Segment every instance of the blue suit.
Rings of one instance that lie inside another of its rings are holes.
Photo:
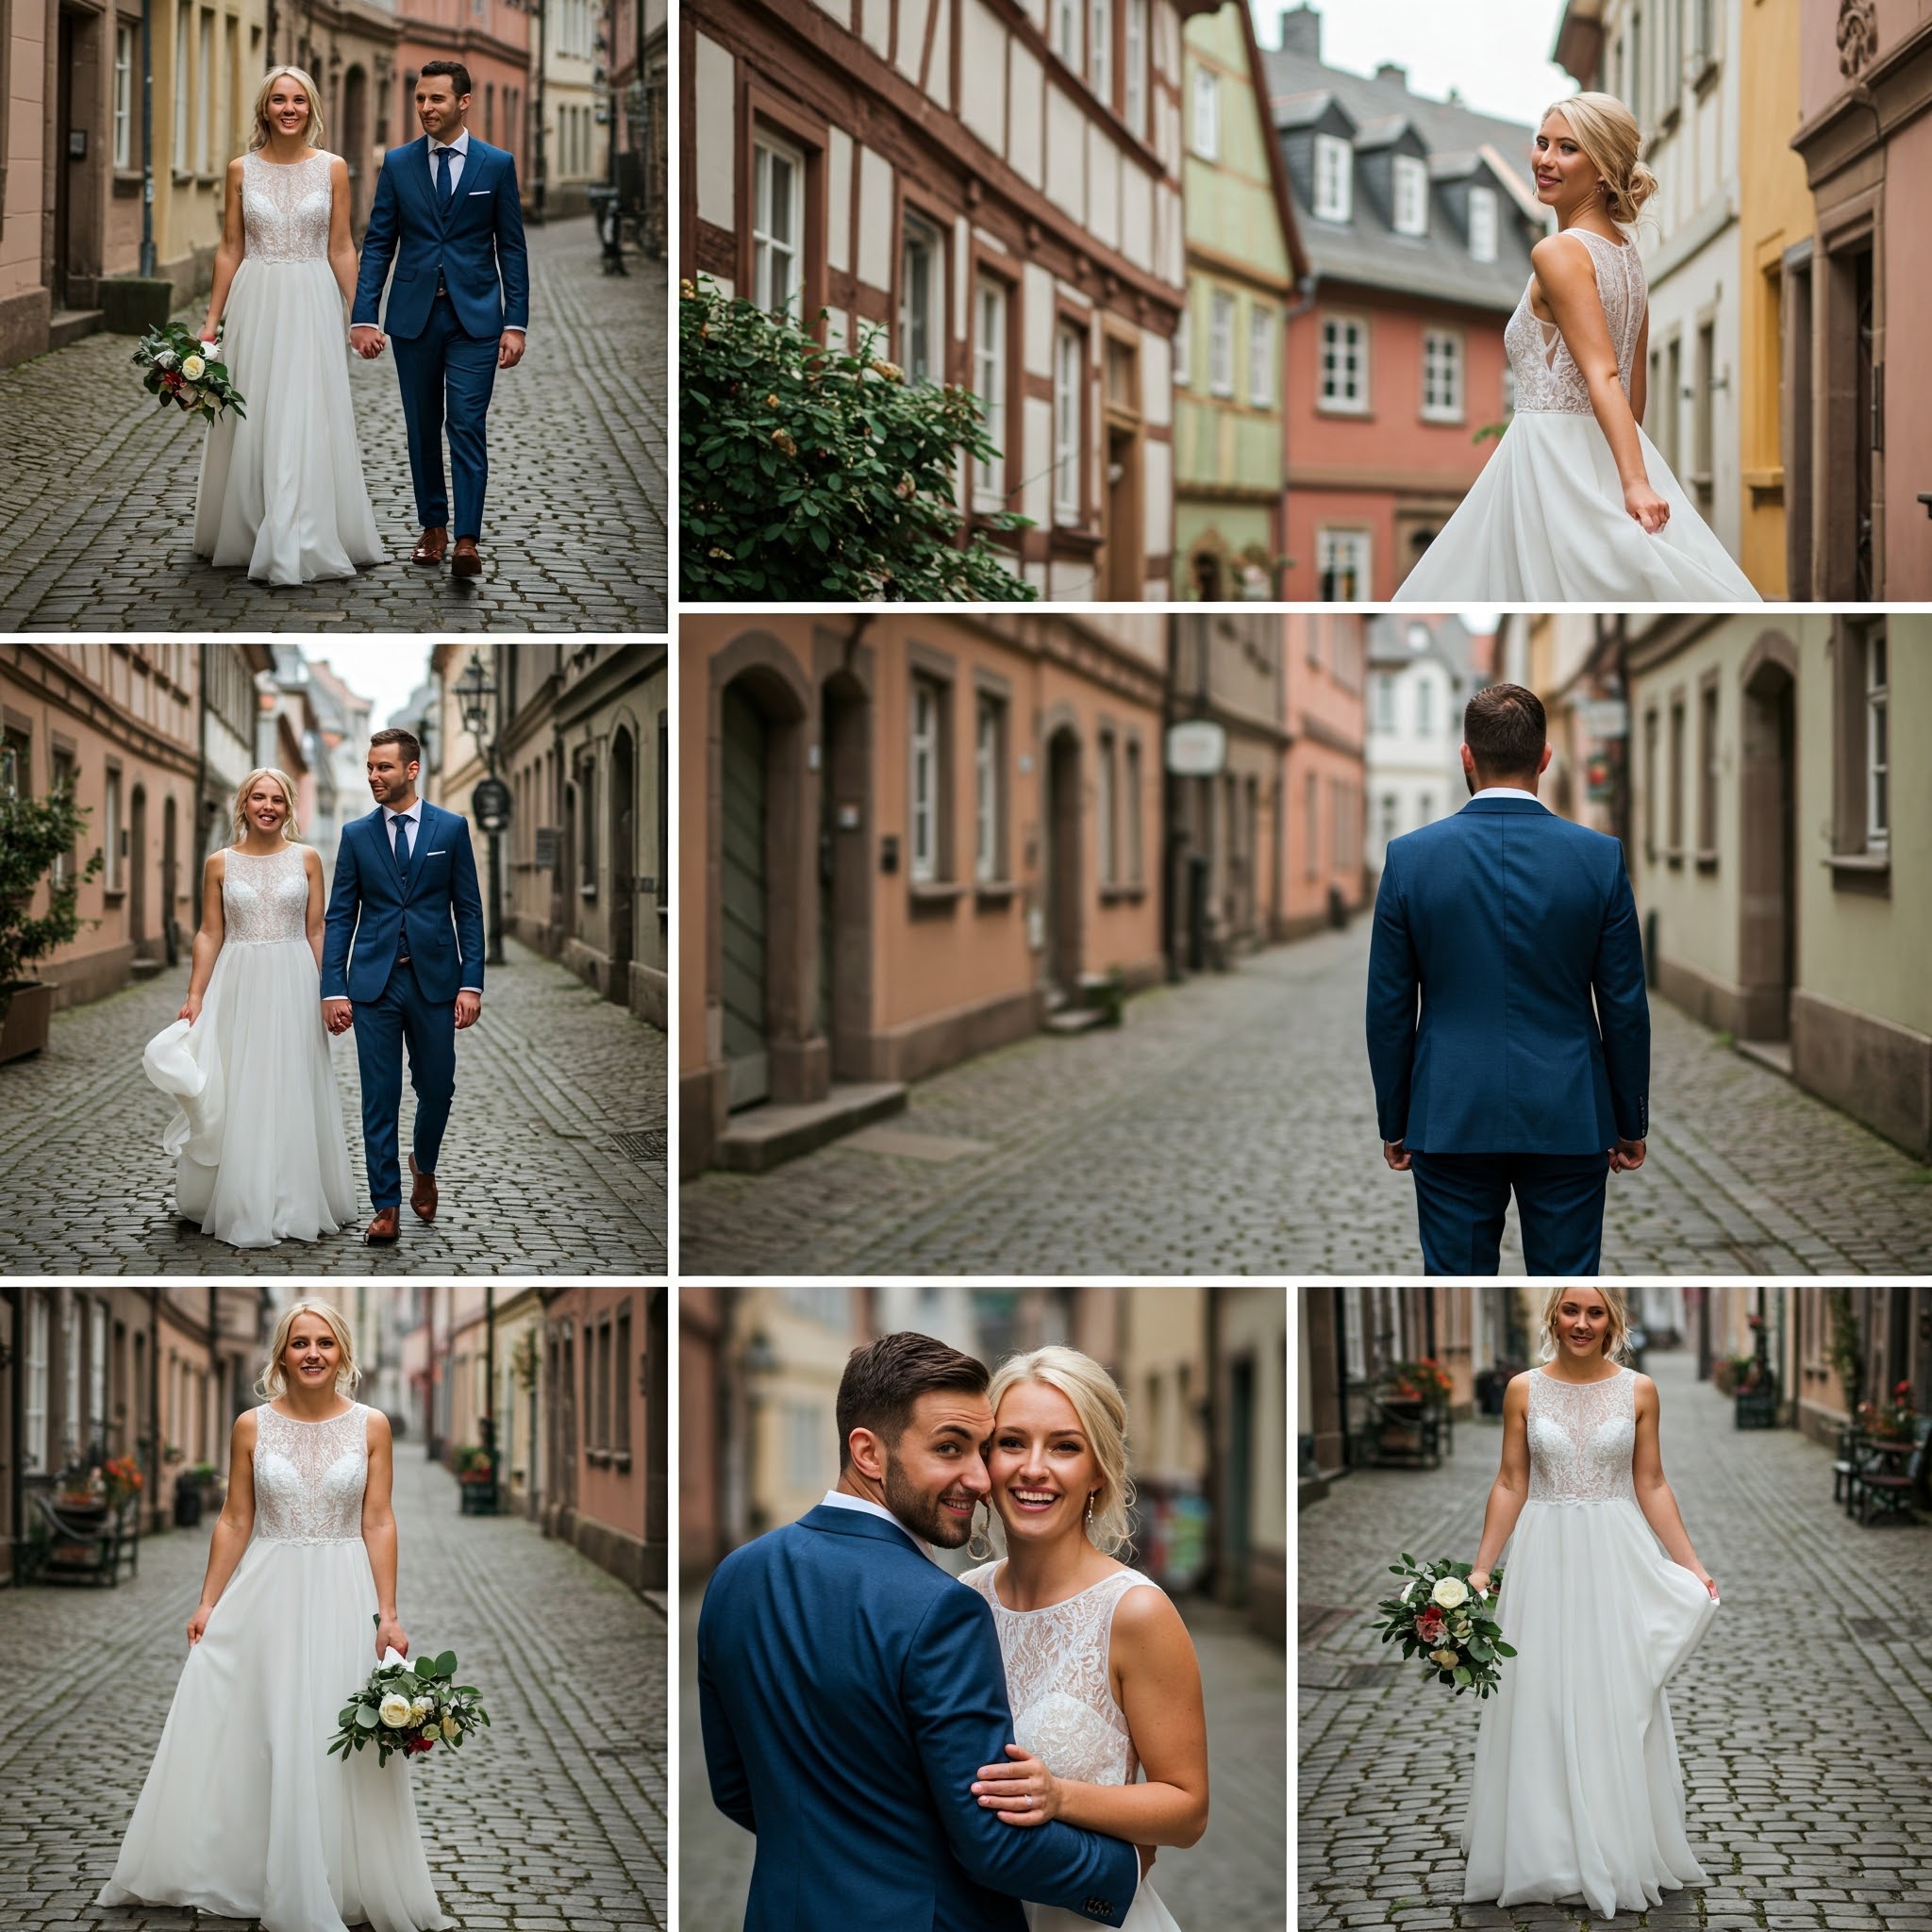
[[[1474,798],[1457,814],[1390,842],[1377,898],[1368,979],[1367,1041],[1382,1139],[1404,1142],[1412,1156],[1426,1273],[1494,1274],[1509,1193],[1515,1191],[1530,1274],[1572,1275],[1597,1273],[1609,1151],[1617,1141],[1648,1135],[1649,1017],[1639,921],[1619,841],[1558,817],[1529,797]]]
[[[471,135],[462,168],[446,206],[439,195],[426,136],[388,152],[380,173],[361,251],[352,323],[376,326],[384,284],[394,265],[382,325],[394,343],[419,518],[425,528],[449,526],[454,537],[478,537],[488,475],[485,428],[503,329],[528,327],[527,258],[513,158]],[[455,491],[453,524],[441,456],[446,425]]]
[[[401,1203],[398,1131],[404,1045],[417,1099],[412,1148],[419,1170],[433,1175],[455,1090],[454,1001],[463,987],[483,990],[484,925],[476,870],[466,820],[425,801],[407,872],[397,863],[390,814],[380,808],[342,826],[327,910],[321,976],[322,997],[352,1000],[362,1097],[366,1161],[372,1205],[379,1209]]]
[[[892,1522],[824,1504],[727,1556],[707,1587],[698,1631],[698,1678],[704,1749],[714,1803],[758,1840],[743,1932],[1025,1932],[1020,1899],[1061,1906],[1101,1924],[1121,1924],[1139,1884],[1138,1856],[1131,1844],[1058,1824],[1016,1830],[981,1807],[969,1790],[980,1766],[1002,1761],[1014,1734],[998,1640],[987,1603],[924,1556]]]

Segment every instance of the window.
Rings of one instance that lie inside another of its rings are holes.
[[[1053,28],[1052,43],[1054,50],[1066,64],[1077,71],[1079,66],[1080,0],[1053,0],[1052,23]]]
[[[761,133],[754,142],[753,271],[754,298],[761,308],[775,314],[786,309],[802,295],[801,248],[805,164],[800,153]]]
[[[1257,408],[1273,406],[1274,396],[1274,346],[1273,308],[1257,302],[1251,306],[1248,343],[1248,391],[1250,403]]]
[[[1328,603],[1367,601],[1369,597],[1370,537],[1367,531],[1322,529],[1317,536],[1321,589],[1320,600]]]
[[[1063,326],[1058,333],[1056,348],[1054,407],[1054,504],[1056,523],[1077,525],[1082,516],[1081,427],[1084,341],[1079,331]]]
[[[107,1410],[107,1341],[108,1323],[106,1303],[92,1298],[89,1302],[89,1349],[88,1380],[89,1391],[88,1443],[105,1443]]]
[[[1653,708],[1646,711],[1644,722],[1643,808],[1645,855],[1648,861],[1655,864],[1657,855],[1658,813],[1659,717],[1657,711]]]
[[[213,14],[205,10],[200,15],[198,48],[198,86],[196,101],[196,169],[204,176],[211,172],[213,159],[210,108],[214,88],[213,35]]]
[[[914,882],[930,882],[940,877],[941,738],[941,699],[939,686],[928,678],[917,677],[913,680],[910,762],[910,875]]]
[[[1715,30],[1715,8],[1712,0],[1691,0],[1692,55],[1700,69],[1716,57]]]
[[[1866,847],[1871,852],[1889,851],[1890,812],[1889,791],[1889,655],[1887,636],[1881,629],[1865,639],[1865,689]]]
[[[1327,410],[1366,413],[1369,407],[1368,374],[1368,327],[1365,318],[1330,314],[1323,317],[1321,358],[1321,407]]]
[[[1428,228],[1428,174],[1425,162],[1414,156],[1397,155],[1393,159],[1392,187],[1392,225],[1397,233],[1413,237],[1426,236]]]
[[[1670,709],[1670,744],[1668,851],[1673,863],[1680,862],[1683,842],[1686,717],[1686,707],[1680,695],[1673,701]]]
[[[1141,829],[1141,747],[1139,740],[1129,738],[1124,746],[1124,772],[1123,792],[1123,809],[1126,878],[1134,884],[1141,884],[1143,877],[1143,858]]]
[[[0,794],[10,798],[31,793],[31,741],[28,736],[8,725],[0,736]]]
[[[1426,738],[1434,731],[1435,682],[1431,676],[1424,675],[1417,677],[1414,689],[1415,729],[1418,736]]]
[[[1317,220],[1341,224],[1352,220],[1353,150],[1349,142],[1334,135],[1317,134],[1314,140],[1314,185],[1312,212]]]
[[[1468,229],[1469,250],[1472,259],[1483,263],[1494,262],[1497,258],[1498,233],[1498,207],[1494,191],[1487,187],[1475,186],[1471,189],[1469,194]]]
[[[1425,825],[1433,822],[1436,816],[1433,793],[1425,791],[1417,795],[1417,825]]]
[[[1715,682],[1704,686],[1699,694],[1699,756],[1698,849],[1700,857],[1707,856],[1714,861],[1718,847],[1719,775],[1719,690]]]
[[[1693,481],[1701,501],[1707,509],[1713,499],[1714,440],[1713,391],[1716,378],[1715,321],[1705,321],[1697,328],[1692,414],[1692,460]]]
[[[132,166],[132,109],[134,76],[138,67],[138,26],[124,23],[116,28],[112,115],[112,166],[119,171]]]
[[[1178,385],[1187,386],[1191,384],[1191,299],[1184,299],[1178,317],[1172,348],[1173,361],[1173,381]]]
[[[941,247],[939,232],[929,224],[908,213],[905,218],[902,236],[899,329],[899,357],[908,384],[931,384],[941,380],[941,320],[944,312]]]
[[[1110,106],[1112,98],[1112,0],[1089,0],[1088,80],[1092,91],[1102,103]]]
[[[978,281],[975,297],[974,357],[974,388],[981,405],[986,434],[1002,456],[976,463],[974,482],[974,508],[996,511],[1005,508],[1006,485],[1008,310],[1008,293],[1004,285],[989,276]]]
[[[178,175],[187,175],[190,166],[191,106],[190,66],[191,58],[191,8],[181,0],[176,0],[174,89],[173,170]]]
[[[1311,880],[1319,878],[1321,872],[1320,844],[1320,781],[1318,774],[1311,771],[1306,774],[1304,809],[1305,821],[1305,877]]]
[[[1117,741],[1112,731],[1103,731],[1098,735],[1096,764],[1096,828],[1098,878],[1103,886],[1113,886],[1118,880],[1117,796]]]
[[[1431,329],[1424,332],[1422,416],[1427,421],[1458,423],[1463,420],[1463,337],[1457,331]]]
[[[974,877],[981,883],[996,881],[1002,874],[1002,841],[1005,707],[1002,699],[981,692],[977,702],[974,754],[975,837]]]
[[[1396,702],[1397,681],[1393,674],[1377,674],[1374,683],[1373,729],[1380,733],[1393,733],[1396,728]]]
[[[1234,360],[1235,298],[1231,292],[1215,288],[1210,293],[1209,389],[1216,395],[1231,396],[1234,390]]]
[[[1195,153],[1205,158],[1217,159],[1219,155],[1219,75],[1210,70],[1199,66],[1194,70],[1192,140]]]
[[[1124,102],[1126,124],[1135,136],[1145,139],[1146,130],[1146,81],[1147,0],[1125,0],[1124,25]]]
[[[621,1305],[616,1320],[615,1368],[612,1391],[614,1407],[610,1445],[625,1466],[628,1466],[631,1446],[629,1392],[632,1385],[631,1327],[630,1303]]]
[[[124,870],[121,851],[123,837],[123,775],[119,767],[109,767],[106,775],[106,795],[102,825],[104,860],[103,890],[108,893],[123,891]]]
[[[24,1459],[26,1469],[45,1471],[48,1465],[49,1306],[46,1290],[26,1290],[24,1412],[25,1431]]]

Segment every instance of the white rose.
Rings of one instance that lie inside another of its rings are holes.
[[[206,363],[201,357],[190,354],[181,363],[181,372],[185,377],[191,381],[198,380],[206,371]]]
[[[383,1698],[379,1707],[379,1715],[383,1724],[392,1728],[402,1728],[408,1725],[413,1714],[408,1701],[398,1693],[391,1692]]]
[[[1457,1608],[1468,1601],[1469,1591],[1465,1584],[1458,1578],[1446,1575],[1436,1584],[1431,1594],[1433,1602],[1448,1609]]]

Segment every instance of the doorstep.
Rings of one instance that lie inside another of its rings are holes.
[[[762,1105],[733,1115],[718,1147],[717,1164],[727,1171],[759,1174],[906,1108],[908,1089],[901,1082],[866,1083],[835,1083],[824,1100],[804,1104]]]

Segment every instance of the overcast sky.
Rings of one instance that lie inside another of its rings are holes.
[[[1324,63],[1370,75],[1383,60],[1407,66],[1410,91],[1438,99],[1445,98],[1453,86],[1471,108],[1533,125],[1550,102],[1577,91],[1575,81],[1549,59],[1564,0],[1317,0],[1322,18],[1322,51]],[[1279,46],[1282,0],[1251,0],[1258,39],[1264,49]]]
[[[307,641],[300,647],[308,661],[328,660],[338,675],[359,695],[373,699],[372,728],[383,728],[392,713],[403,707],[411,691],[426,678],[431,643],[413,640],[385,641],[329,638]]]

